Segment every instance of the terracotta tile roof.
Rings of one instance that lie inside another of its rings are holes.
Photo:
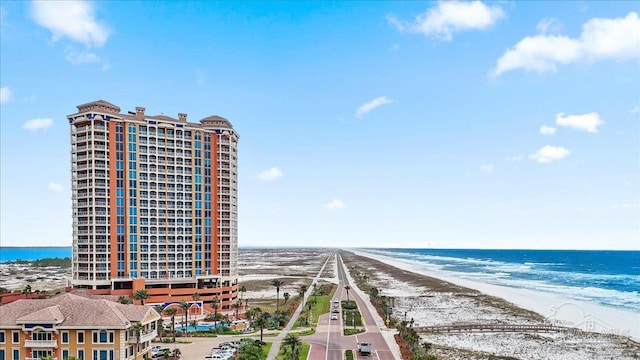
[[[65,293],[49,299],[39,299],[19,300],[0,307],[0,327],[14,326],[28,322],[35,323],[50,321],[58,323],[58,327],[88,327],[92,326],[113,327],[126,327],[135,322],[140,321],[144,323],[145,318],[147,322],[161,318],[151,306],[131,305],[125,305],[103,299],[89,299],[76,295]]]

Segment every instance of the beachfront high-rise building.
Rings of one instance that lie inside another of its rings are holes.
[[[187,115],[179,112],[178,119],[163,115],[148,116],[143,107],[136,107],[134,112],[121,113],[119,107],[101,99],[77,106],[78,112],[68,116],[71,136],[71,161],[73,216],[73,252],[71,285],[75,288],[89,289],[92,293],[130,296],[143,289],[149,296],[145,303],[166,304],[192,299],[194,292],[199,294],[198,304],[209,303],[216,295],[220,301],[222,310],[230,308],[237,298],[238,261],[237,216],[237,134],[228,120],[218,116],[207,117],[196,123],[187,122]]]

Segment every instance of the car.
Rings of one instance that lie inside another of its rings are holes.
[[[331,320],[338,320],[338,314],[336,313],[332,313],[331,316]]]

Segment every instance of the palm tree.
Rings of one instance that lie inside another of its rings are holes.
[[[193,327],[193,333],[195,333],[197,329],[198,321],[194,319],[195,320],[190,321],[189,325]]]
[[[158,333],[160,340],[160,342],[162,342],[163,330],[164,330],[162,325],[163,323],[162,315],[164,309],[162,305],[158,305],[154,306],[154,308],[158,313],[161,317],[157,320],[156,325],[157,330],[158,328]]]
[[[212,300],[211,305],[214,310],[214,328],[216,331],[217,333],[217,323],[218,307],[220,304],[220,302],[218,296],[214,296]]]
[[[171,327],[173,339],[174,344],[175,342],[175,316],[177,313],[177,309],[174,307],[172,307],[165,310],[165,313],[171,317]]]
[[[174,358],[174,359],[178,359],[180,357],[181,353],[180,349],[179,348],[175,348],[172,352],[172,354]]]
[[[310,322],[310,315],[313,305],[310,301],[308,302],[307,303],[307,326]]]
[[[307,285],[301,285],[300,288],[300,295],[301,299],[303,299],[307,289]]]
[[[136,340],[136,353],[134,359],[138,357],[139,352],[140,342],[141,332],[142,334],[143,325],[139,322],[135,322],[132,326],[133,331],[135,332]]]
[[[276,279],[275,279],[271,281],[271,285],[276,287],[277,294],[276,307],[276,313],[278,313],[279,307],[279,295],[280,287],[284,284],[283,281]]]
[[[317,283],[314,282],[313,285],[313,290],[314,300],[317,304]]]
[[[348,285],[347,285],[343,288],[345,288],[347,296],[347,302],[349,302],[349,290],[352,288]]]
[[[141,304],[144,305],[145,300],[149,298],[149,295],[147,291],[148,290],[142,289],[138,290],[133,294],[133,299],[141,301]]]
[[[245,294],[247,290],[245,286],[244,285],[240,287],[239,291],[241,295],[241,299],[243,299],[243,295]]]
[[[128,298],[124,296],[119,296],[117,301],[122,304],[128,304],[130,303],[129,298]]]
[[[299,337],[293,334],[288,334],[284,341],[283,341],[285,345],[286,346],[290,348],[290,352],[291,358],[293,360],[298,359],[300,354],[300,347],[302,343]]]
[[[32,290],[32,289],[31,285],[27,284],[23,289],[21,292],[23,293],[21,294],[25,294],[27,295],[31,294]]]
[[[285,306],[287,302],[290,297],[290,294],[288,292],[284,292],[283,295],[284,300],[284,304]]]
[[[263,312],[265,313],[261,313],[259,317],[254,321],[253,325],[259,327],[260,329],[260,341],[263,342],[263,331],[266,326],[268,326],[269,319],[270,315],[268,312]]]
[[[241,306],[241,303],[239,302],[237,302],[233,304],[232,307],[235,311],[235,320],[238,320],[238,311]]]
[[[183,323],[183,331],[186,332],[187,332],[188,315],[189,303],[182,299],[179,305],[181,309],[182,309],[184,322]]]

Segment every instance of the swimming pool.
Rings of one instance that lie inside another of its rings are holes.
[[[195,327],[191,326],[192,325],[187,326],[186,330],[187,332],[200,331],[208,331],[213,328],[216,327],[220,328],[225,326],[224,324],[219,322],[217,325],[200,323]],[[178,331],[184,331],[184,326],[176,326],[175,330]]]

